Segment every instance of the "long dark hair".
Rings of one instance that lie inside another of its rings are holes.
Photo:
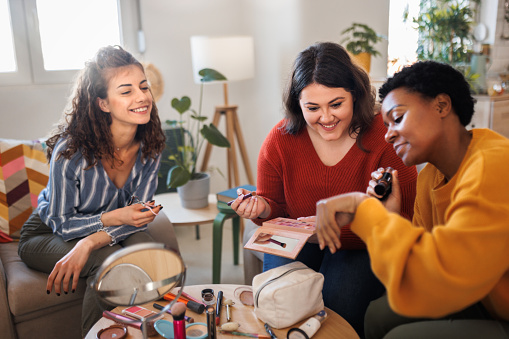
[[[61,138],[67,138],[67,148],[58,155],[70,159],[81,147],[81,153],[88,163],[88,168],[96,165],[101,158],[115,158],[110,126],[112,122],[111,115],[103,112],[99,107],[97,98],[106,99],[109,78],[107,74],[108,70],[126,66],[134,65],[138,67],[144,72],[143,65],[128,52],[119,46],[108,46],[100,49],[92,60],[88,61],[76,80],[71,102],[71,107],[66,111],[56,130],[47,141],[47,156],[49,161],[57,141]],[[154,158],[161,153],[165,146],[165,139],[155,102],[153,102],[150,114],[150,120],[147,124],[138,126],[135,139],[142,142],[142,153],[144,158]]]
[[[314,83],[333,88],[342,88],[351,93],[354,100],[353,115],[349,128],[349,134],[356,137],[356,143],[363,151],[362,142],[362,137],[371,126],[373,121],[374,115],[375,93],[371,86],[368,74],[360,67],[353,63],[346,50],[338,44],[330,42],[320,42],[309,47],[300,53],[294,63],[292,73],[283,98],[284,102],[286,123],[285,130],[292,135],[296,134],[304,128],[306,124],[299,102],[301,92],[307,86]]]

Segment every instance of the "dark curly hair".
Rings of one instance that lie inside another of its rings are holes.
[[[405,88],[408,92],[418,93],[425,98],[432,99],[441,94],[446,94],[450,97],[452,106],[455,113],[463,126],[467,126],[470,122],[474,113],[474,108],[475,100],[471,94],[469,85],[462,73],[451,66],[446,64],[433,61],[421,61],[409,66],[405,67],[400,71],[386,81],[379,89],[379,97],[381,102],[392,91],[398,88]]]
[[[119,46],[108,46],[100,49],[92,60],[87,62],[77,78],[70,103],[70,108],[65,111],[62,119],[59,123],[56,130],[47,141],[47,156],[49,161],[56,144],[61,137],[68,140],[67,148],[58,155],[69,159],[79,150],[88,163],[88,168],[95,166],[100,159],[107,158],[115,159],[114,149],[110,127],[112,120],[110,114],[106,114],[100,109],[97,98],[106,99],[107,95],[108,81],[111,77],[107,70],[133,65],[137,66],[144,72],[143,65],[128,52]],[[154,158],[161,153],[165,146],[165,136],[162,130],[157,108],[154,101],[150,115],[150,120],[147,124],[139,125],[134,139],[142,142],[142,153],[144,158]]]
[[[286,118],[285,129],[287,133],[294,135],[303,129],[306,124],[299,102],[302,90],[309,85],[314,83],[333,88],[342,88],[351,93],[354,100],[353,115],[348,131],[351,136],[356,135],[356,143],[363,151],[362,142],[362,137],[371,126],[374,118],[375,93],[371,86],[368,74],[361,68],[353,63],[347,51],[340,44],[329,42],[320,42],[309,47],[300,53],[294,63],[292,73],[283,98]]]

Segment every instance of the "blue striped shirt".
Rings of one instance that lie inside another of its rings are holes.
[[[38,198],[38,211],[42,221],[52,228],[54,234],[62,236],[65,241],[85,237],[98,231],[105,231],[112,237],[111,245],[118,243],[134,233],[145,230],[147,226],[137,227],[126,225],[103,227],[101,220],[102,213],[125,207],[130,197],[135,194],[142,201],[151,200],[157,187],[158,172],[160,164],[160,155],[155,159],[150,158],[143,160],[141,146],[134,165],[124,187],[118,189],[111,180],[100,162],[95,166],[85,171],[88,163],[79,150],[69,159],[61,157],[57,160],[58,155],[67,148],[67,142],[61,139],[55,145],[50,163],[50,173],[47,187],[42,190]]]

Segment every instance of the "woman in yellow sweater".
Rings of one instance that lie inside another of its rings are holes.
[[[317,205],[318,238],[321,249],[327,245],[332,253],[340,247],[339,236],[341,226],[351,223],[351,228],[367,245],[373,271],[386,288],[387,295],[371,303],[365,317],[365,338],[509,338],[509,139],[487,129],[465,129],[472,117],[474,102],[463,75],[450,66],[426,60],[405,68],[387,81],[380,89],[383,119],[387,128],[386,139],[407,166],[428,163],[418,175],[417,192],[412,223],[399,215],[399,187],[397,171],[393,171],[392,194],[382,202],[376,198],[373,188],[384,169],[374,172],[366,193],[350,193],[319,201]]]

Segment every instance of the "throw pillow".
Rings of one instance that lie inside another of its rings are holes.
[[[49,166],[46,159],[45,152],[46,144],[39,140],[30,141],[28,140],[20,140],[0,139],[0,230],[14,239],[19,238],[20,229],[32,212],[37,206],[37,198],[40,192],[47,184],[49,172]]]

